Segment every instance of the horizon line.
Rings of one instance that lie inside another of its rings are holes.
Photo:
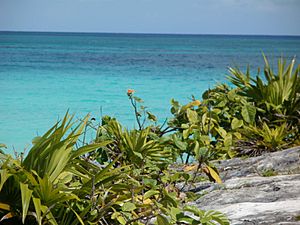
[[[102,31],[104,32],[84,31],[39,31],[33,30],[35,31],[23,30],[0,30],[0,33],[6,32],[9,33],[54,33],[75,34],[127,34],[131,35],[129,34],[135,35],[133,34],[140,35],[181,35],[202,36],[200,35],[207,36],[268,36],[289,37],[300,37],[300,34],[249,34],[232,34],[214,33],[216,34],[210,33],[171,33],[165,32],[167,33],[151,32],[108,32]]]

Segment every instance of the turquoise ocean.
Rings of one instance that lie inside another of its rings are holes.
[[[161,121],[170,116],[170,100],[174,98],[184,104],[188,102],[192,95],[200,99],[203,91],[215,85],[219,82],[226,82],[227,66],[238,66],[244,70],[249,63],[255,76],[257,66],[263,66],[262,52],[264,52],[275,65],[278,57],[283,56],[289,59],[295,56],[300,56],[300,37],[294,36],[237,36],[215,35],[173,35],[149,34],[53,33],[16,32],[0,32],[0,143],[5,143],[10,150],[20,151],[29,146],[33,137],[41,135],[66,113],[68,109],[80,119],[89,112],[99,122],[101,115],[107,115],[115,117],[127,127],[133,127],[135,122],[133,112],[126,94],[127,89],[134,89],[137,95],[145,100],[145,104]]]

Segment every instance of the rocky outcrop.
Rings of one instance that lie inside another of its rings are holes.
[[[191,190],[204,196],[189,204],[195,205],[200,208],[205,209],[213,209],[218,210],[227,214],[232,224],[242,224],[246,225],[263,224],[300,224],[300,146],[286,150],[273,153],[269,153],[258,157],[242,159],[240,158],[215,162],[220,171],[220,174],[224,183],[220,185],[212,183],[200,183]]]

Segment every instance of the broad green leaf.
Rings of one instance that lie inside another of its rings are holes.
[[[253,124],[255,120],[256,112],[256,108],[253,106],[249,104],[247,104],[242,107],[242,116],[245,121],[246,122],[250,124]]]
[[[130,202],[127,202],[123,204],[121,208],[123,210],[121,211],[130,212],[136,209],[136,208],[135,204]]]
[[[227,101],[225,100],[223,100],[219,102],[216,107],[222,108],[226,106],[225,105],[227,104]]]
[[[196,220],[187,216],[185,216],[180,218],[179,217],[178,222],[184,222],[184,224],[194,225],[198,225],[200,224],[199,221]]]
[[[201,120],[202,124],[202,125],[206,124],[207,117],[207,113],[204,113],[202,116]]]
[[[210,144],[211,140],[211,138],[207,135],[201,135],[200,138],[201,142],[205,145],[208,146]]]
[[[126,221],[123,216],[119,215],[118,217],[117,215],[117,219],[120,224],[125,225],[126,223]]]
[[[157,215],[157,225],[170,225],[170,224],[167,218],[161,215]]]
[[[220,134],[222,138],[225,138],[227,135],[227,131],[222,127],[218,127],[220,128],[217,128],[218,133]]]
[[[153,114],[148,111],[147,110],[148,118],[148,119],[154,121],[154,122],[157,121],[157,117]]]
[[[187,111],[187,116],[189,120],[189,122],[194,124],[198,122],[198,116],[197,112],[188,108]]]
[[[182,213],[181,209],[173,207],[171,207],[170,214],[171,217],[173,221],[176,221],[177,219],[177,215],[181,213]]]
[[[243,126],[243,121],[236,118],[234,118],[231,123],[231,128],[234,130]]]
[[[121,213],[116,211],[111,215],[111,219],[113,219],[113,220],[117,218],[117,217],[121,215]],[[113,207],[113,209],[114,209],[114,208]]]
[[[181,128],[186,129],[190,128],[189,127],[189,125],[184,123],[182,125],[181,123]]]
[[[234,134],[234,135],[237,139],[241,139],[242,137],[241,133],[237,132],[232,133]]]
[[[136,102],[141,103],[145,102],[140,98],[135,96],[133,96],[133,97],[133,98]]]
[[[178,204],[176,200],[177,200],[176,195],[176,193],[175,192],[171,193],[168,193],[164,188],[163,190],[164,200],[167,204],[168,205],[175,207],[177,207]]]
[[[187,211],[192,213],[196,215],[200,214],[199,213],[199,209],[197,207],[193,206],[186,205],[185,207],[184,205],[184,211]]]
[[[144,199],[147,199],[155,195],[161,193],[159,191],[151,189],[152,190],[147,191],[144,195]]]
[[[210,221],[213,219],[208,215],[206,216],[201,217],[200,221],[202,225],[203,224],[207,224],[211,225]]]
[[[157,184],[157,180],[155,179],[145,178],[144,181],[144,185],[149,186],[152,188],[154,188]]]
[[[221,113],[223,111],[217,108],[214,108],[212,111],[213,113],[217,115]]]
[[[182,173],[182,176],[187,182],[191,176],[191,174],[186,173]]]
[[[187,146],[187,143],[179,140],[178,138],[174,138],[174,142],[176,146],[177,147],[181,150],[186,150]]]
[[[28,209],[29,207],[32,194],[33,191],[28,188],[28,184],[20,183],[21,194],[22,202],[22,222],[25,223],[25,219],[27,215]]]
[[[230,223],[227,217],[227,216],[220,212],[213,210],[209,210],[204,213],[204,217],[206,217],[210,218],[210,221],[215,221],[219,223],[221,225],[229,225]]]
[[[190,133],[189,134],[189,129],[185,129],[184,131],[183,129],[183,138],[186,139],[189,137]]]
[[[197,160],[201,157],[200,154],[199,149],[200,151],[200,146],[198,141],[195,141],[194,152]]]
[[[232,134],[231,133],[227,133],[227,134],[224,138],[224,145],[225,147],[229,147],[232,146]]]

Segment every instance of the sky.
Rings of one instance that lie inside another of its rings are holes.
[[[266,35],[300,35],[300,0],[0,0],[0,30],[5,31],[46,31],[69,32],[102,32],[125,33],[165,33],[188,34],[246,34],[255,35],[259,34]]]

